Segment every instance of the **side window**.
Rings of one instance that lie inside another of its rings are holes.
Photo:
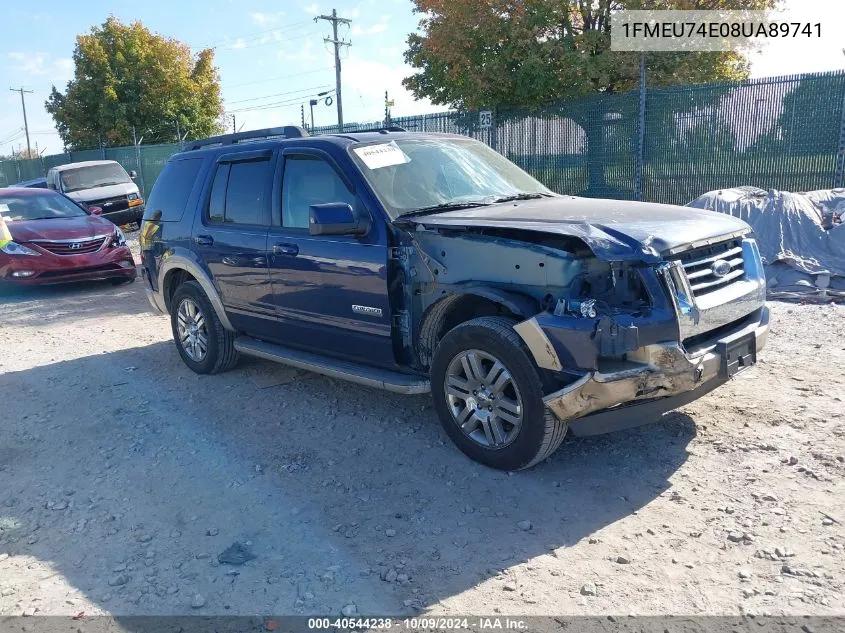
[[[266,225],[269,220],[273,174],[270,160],[252,160],[240,162],[220,163],[216,172],[209,201],[209,221],[213,223],[229,224]]]
[[[307,228],[309,223],[309,209],[310,205],[336,202],[346,202],[354,207],[356,203],[355,198],[331,166],[325,161],[317,157],[305,156],[288,156],[285,161],[282,191],[282,223],[283,227]]]
[[[147,207],[152,212],[161,214],[159,218],[163,221],[180,221],[195,183],[196,177],[203,162],[202,158],[187,159],[172,161],[167,164],[161,174],[156,180],[147,202]]]
[[[215,175],[212,187],[209,203],[209,221],[213,223],[224,223],[225,204],[226,188],[229,176],[230,163],[223,163],[218,165]]]

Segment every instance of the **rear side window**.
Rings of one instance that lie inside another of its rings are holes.
[[[219,164],[215,176],[209,201],[209,221],[213,223],[255,225],[269,225],[273,173],[271,160],[252,160]]]
[[[168,162],[156,181],[147,201],[145,218],[176,222],[181,220],[203,160],[201,157]],[[160,213],[160,218],[154,217]]]

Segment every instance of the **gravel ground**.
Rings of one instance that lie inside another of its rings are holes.
[[[773,333],[758,365],[719,390],[649,426],[596,438],[569,438],[552,458],[530,471],[513,474],[491,471],[464,458],[442,432],[428,397],[398,397],[256,360],[244,359],[233,372],[216,376],[195,376],[181,362],[171,340],[168,318],[150,313],[140,282],[129,286],[90,284],[34,290],[0,298],[0,555],[0,614],[152,614],[345,613],[532,614],[843,614],[845,573],[845,306],[773,304]]]

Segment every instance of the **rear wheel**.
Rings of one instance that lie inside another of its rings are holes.
[[[195,372],[201,374],[212,374],[222,372],[232,368],[237,363],[238,354],[234,347],[234,334],[223,327],[202,288],[196,281],[188,281],[177,287],[171,302],[171,322],[174,339],[181,357],[187,366]]]
[[[539,371],[512,326],[512,321],[501,317],[480,317],[459,325],[444,336],[435,352],[431,370],[432,393],[436,409],[444,428],[454,442],[467,456],[490,467],[507,470],[516,470],[530,467],[548,457],[559,445],[566,434],[567,426],[546,409],[542,401],[543,391]]]

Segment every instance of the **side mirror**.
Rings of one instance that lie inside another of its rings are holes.
[[[101,207],[97,206],[90,206],[92,207],[88,207],[88,211],[93,215],[98,216],[102,214],[103,210]]]
[[[129,173],[129,175],[130,179],[135,180],[137,176],[137,174],[135,170],[131,170]]]
[[[364,235],[369,231],[371,223],[369,215],[364,211],[357,211],[348,203],[332,203],[313,205],[309,207],[309,235]]]

